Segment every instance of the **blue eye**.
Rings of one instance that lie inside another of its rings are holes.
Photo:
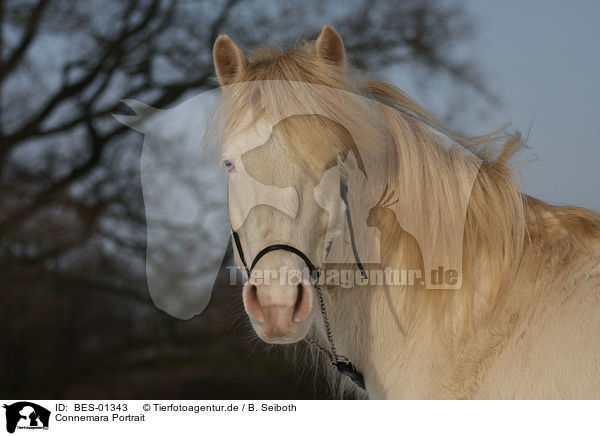
[[[232,172],[233,171],[235,167],[233,163],[230,161],[226,159],[224,160],[223,161],[223,165],[228,172]]]

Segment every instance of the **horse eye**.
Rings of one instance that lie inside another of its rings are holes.
[[[229,171],[227,172],[232,172],[234,169],[235,168],[233,163],[230,161],[226,159],[224,160],[223,161],[223,166]]]

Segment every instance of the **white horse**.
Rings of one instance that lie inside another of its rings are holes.
[[[520,193],[506,163],[522,145],[519,135],[453,138],[477,154],[470,157],[442,145],[443,139],[423,122],[443,126],[392,86],[379,82],[359,82],[349,76],[342,39],[332,27],[325,25],[318,39],[285,52],[264,47],[248,58],[226,34],[218,38],[213,49],[217,76],[224,89],[221,113],[223,162],[229,173],[229,213],[237,242],[236,261],[250,273],[243,289],[244,306],[258,336],[270,343],[294,343],[309,337],[335,360],[344,356],[355,366],[342,368],[355,377],[361,372],[369,398],[458,398],[499,399],[600,398],[600,215],[582,208],[554,207]],[[376,249],[379,264],[362,264],[358,256],[325,264],[322,254],[328,250],[331,215],[314,196],[326,173],[351,155],[371,182],[368,193],[350,183],[345,206],[371,203],[363,212],[369,226],[382,234]],[[311,269],[327,277],[328,270],[351,268],[360,276],[364,269],[418,271],[426,280],[439,262],[460,267],[459,289],[431,289],[426,282],[354,285],[350,290],[333,281],[318,286],[305,275],[295,281],[267,280],[257,272]],[[269,82],[323,86],[378,101],[385,109],[321,100],[303,94],[300,86],[269,86]],[[262,184],[295,189],[297,204],[284,214],[286,199],[280,199],[281,209],[260,204],[255,189],[240,176],[242,170]],[[314,114],[315,103],[349,123],[343,125],[321,115],[283,116],[287,113]],[[360,150],[352,149],[357,139],[347,131],[350,123],[368,138]],[[454,228],[461,223],[459,243],[444,230]],[[337,378],[344,385],[352,385],[347,377]],[[249,150],[248,143],[263,144]]]

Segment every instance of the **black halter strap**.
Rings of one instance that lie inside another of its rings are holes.
[[[291,252],[301,258],[307,266],[311,275],[314,280],[318,280],[320,273],[320,269],[314,265],[306,255],[300,250],[295,247],[285,244],[273,244],[264,248],[257,254],[249,267],[248,267],[241,244],[238,233],[232,229],[233,240],[239,257],[249,277],[252,271],[260,259],[269,252],[280,250]]]
[[[263,256],[272,251],[281,250],[287,251],[292,253],[296,255],[302,259],[308,267],[312,277],[316,279],[320,271],[310,260],[303,252],[296,248],[292,246],[285,244],[274,244],[268,246],[264,248],[258,253],[254,259],[250,268],[250,272],[252,271],[258,262]]]
[[[348,187],[347,183],[344,178],[340,177],[340,194],[341,198],[345,205],[345,211],[350,235],[352,251],[357,265],[360,270],[362,275],[364,279],[367,279],[367,274],[365,269],[359,257],[358,252],[356,245],[351,216],[349,205],[347,197],[348,191]]]
[[[313,278],[318,278],[319,270],[302,251],[292,246],[285,244],[272,244],[262,249],[255,257],[250,267],[248,267],[241,244],[238,233],[232,229],[233,239],[240,259],[249,277],[251,272],[260,259],[269,252],[277,250],[284,250],[295,254],[301,258],[307,266]],[[344,178],[340,178],[340,195],[342,200],[345,205],[345,212],[349,230],[352,250],[354,258],[363,278],[367,279],[367,273],[360,259],[356,245],[353,227],[349,205],[347,197],[348,187]]]
[[[290,252],[296,255],[302,259],[308,268],[313,280],[318,280],[321,270],[312,263],[308,257],[300,250],[295,247],[285,244],[272,244],[262,249],[255,257],[249,268],[246,261],[238,233],[232,229],[232,234],[235,246],[239,257],[249,277],[252,271],[258,262],[263,256],[272,251],[281,250]]]
[[[251,272],[247,265],[244,255],[244,254],[239,237],[238,233],[236,232],[232,229],[232,234],[237,253],[243,265],[246,270],[248,277],[250,277],[250,272]]]

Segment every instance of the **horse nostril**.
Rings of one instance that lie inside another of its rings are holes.
[[[304,288],[302,283],[298,283],[297,286],[297,299],[295,304],[294,313],[295,315],[297,312],[300,308],[303,296],[303,288]]]
[[[306,292],[306,289],[302,283],[297,283],[297,296],[293,316],[293,321],[297,322],[301,322],[307,317],[310,312],[312,300],[309,292]]]
[[[264,322],[264,317],[261,305],[258,298],[258,289],[256,285],[252,284],[247,284],[244,290],[244,301],[246,308],[247,312],[252,316],[259,322]]]

